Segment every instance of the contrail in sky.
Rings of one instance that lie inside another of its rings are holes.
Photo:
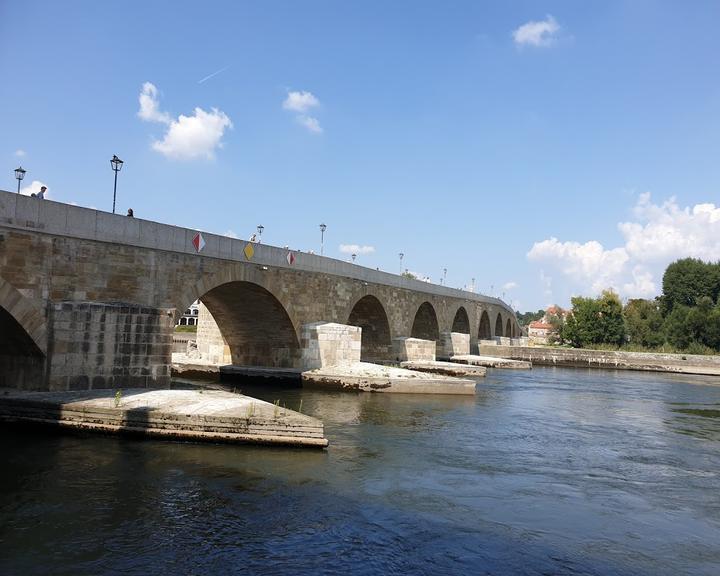
[[[201,84],[215,76],[223,72],[229,68],[230,66],[228,65],[214,72],[203,78],[196,83]]]

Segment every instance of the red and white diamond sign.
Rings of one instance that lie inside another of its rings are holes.
[[[293,252],[288,252],[286,259],[289,265],[293,265],[295,261],[295,256]]]
[[[198,253],[204,248],[206,244],[204,239],[201,233],[199,232],[192,238],[192,243]]]

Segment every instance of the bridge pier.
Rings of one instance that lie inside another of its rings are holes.
[[[465,333],[453,332],[441,332],[440,337],[438,358],[445,361],[455,355],[466,355],[470,353],[470,335]]]
[[[174,325],[172,311],[162,309],[119,303],[77,302],[59,302],[51,304],[49,317],[50,343],[48,351],[47,380],[47,390],[80,390],[110,388],[137,388],[169,386],[172,345],[172,336]]]

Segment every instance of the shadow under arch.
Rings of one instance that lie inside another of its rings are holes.
[[[0,386],[23,389],[39,389],[44,387],[46,348],[46,326],[44,317],[22,294],[13,288],[7,281],[0,279]]]
[[[460,306],[456,313],[453,321],[451,330],[452,332],[470,334],[470,324],[468,315],[466,309],[462,306]]]
[[[487,311],[483,310],[480,320],[478,331],[478,339],[483,340],[492,339],[491,327],[489,317]]]
[[[259,285],[248,281],[233,281],[217,286],[199,297],[214,319],[223,338],[229,348],[233,365],[271,367],[298,367],[300,363],[300,347],[296,329],[288,313],[282,304],[271,292]]]
[[[438,341],[439,339],[439,326],[436,313],[434,308],[429,302],[425,301],[419,307],[415,315],[411,331],[411,337],[420,339]]]
[[[390,327],[386,311],[378,298],[372,295],[365,295],[358,300],[353,307],[348,317],[347,324],[362,327],[361,342],[361,360],[369,362],[385,360],[390,357],[392,345]]]
[[[503,326],[502,317],[501,313],[498,313],[495,324],[495,331],[494,335],[497,337],[503,337],[504,335],[503,330]]]
[[[510,318],[508,318],[506,322],[505,336],[509,337],[513,337],[512,326]]]

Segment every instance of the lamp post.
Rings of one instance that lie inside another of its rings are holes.
[[[323,256],[324,250],[324,233],[327,227],[326,224],[323,223],[319,225],[321,232],[321,256]]]
[[[443,268],[443,276],[441,280],[441,285],[445,284],[446,276],[447,272],[447,268]]]
[[[258,243],[261,243],[261,238],[264,227],[263,225],[259,225],[257,226],[258,238]]]
[[[17,192],[19,195],[20,191],[20,186],[21,182],[24,178],[26,171],[21,166],[16,169],[15,170],[15,177],[18,181],[18,185]]]
[[[110,162],[115,174],[114,179],[113,207],[112,213],[115,214],[116,200],[117,178],[118,173],[122,168],[124,162],[115,155],[114,155]]]
[[[404,257],[404,253],[400,252],[399,254],[400,264],[400,273],[402,276],[402,261]]]
[[[354,264],[357,254],[353,253],[352,256],[351,254],[352,260]]]

